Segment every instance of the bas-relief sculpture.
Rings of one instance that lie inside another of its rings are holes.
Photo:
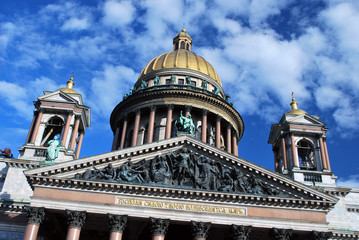
[[[143,160],[134,164],[130,159],[118,167],[113,167],[110,162],[104,169],[88,169],[82,173],[77,173],[74,177],[78,179],[115,182],[148,185],[177,187],[211,191],[216,191],[232,193],[242,193],[258,195],[286,196],[284,193],[270,186],[265,181],[251,173],[242,171],[236,166],[230,166],[219,162],[202,155],[195,154],[184,147],[183,149],[164,155],[157,156],[150,160]]]

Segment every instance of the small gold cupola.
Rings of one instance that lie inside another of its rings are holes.
[[[72,93],[77,94],[77,93],[74,89],[73,91],[73,87],[75,84],[73,81],[74,72],[73,72],[71,77],[69,81],[67,81],[67,87],[65,88],[58,89],[61,91],[65,93]]]
[[[294,92],[292,92],[292,102],[290,103],[291,109],[292,110],[286,113],[293,114],[302,114],[306,113],[305,111],[298,109],[298,104],[295,100],[294,96]]]
[[[181,32],[177,34],[173,40],[174,50],[175,51],[181,49],[191,51],[192,41],[191,37],[190,36],[185,30],[184,27]]]

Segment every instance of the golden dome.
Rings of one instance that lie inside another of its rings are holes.
[[[204,74],[212,78],[222,86],[221,81],[218,75],[210,63],[209,63],[202,57],[190,51],[183,49],[180,49],[173,51],[161,54],[161,55],[151,60],[147,65],[142,71],[139,77],[139,79],[152,72],[162,69],[178,68],[195,70]]]
[[[298,109],[298,103],[295,101],[294,94],[292,91],[292,102],[290,104],[292,109],[288,112],[286,113],[289,114],[297,114],[295,115],[305,114],[306,112],[300,109]]]
[[[76,91],[72,89],[75,84],[73,81],[73,75],[75,74],[72,74],[72,76],[68,82],[67,80],[67,86],[68,87],[64,88],[57,89],[65,93],[76,94],[78,93]]]

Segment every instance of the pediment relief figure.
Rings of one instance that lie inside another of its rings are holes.
[[[158,155],[153,158],[148,160],[144,160],[134,163],[129,159],[124,163],[119,166],[115,167],[110,163],[102,169],[95,168],[89,169],[82,173],[78,173],[73,177],[76,179],[134,184],[191,189],[232,193],[237,193],[283,197],[288,197],[288,195],[274,187],[257,174],[244,170],[233,164],[225,163],[191,151],[185,147],[179,150],[170,152],[165,155]]]

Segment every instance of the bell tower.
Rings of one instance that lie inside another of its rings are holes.
[[[335,186],[336,177],[331,171],[329,158],[326,141],[326,135],[327,129],[324,122],[320,121],[318,116],[311,115],[302,110],[298,109],[298,104],[295,100],[293,92],[292,95],[291,110],[283,115],[279,123],[272,125],[269,138],[268,143],[272,144],[273,154],[274,152],[275,171],[285,175],[295,180],[308,185],[321,186]]]
[[[84,105],[83,104],[82,96],[73,89],[74,84],[72,75],[65,88],[61,88],[53,92],[45,91],[43,96],[39,97],[37,101],[34,102],[35,109],[33,118],[25,143],[19,150],[20,154],[19,159],[25,159],[38,161],[42,161],[46,159],[49,141],[54,139],[55,137],[59,139],[60,147],[58,156],[55,162],[59,162],[73,160],[79,158],[84,134],[85,134],[86,128],[90,126],[90,108]]]

